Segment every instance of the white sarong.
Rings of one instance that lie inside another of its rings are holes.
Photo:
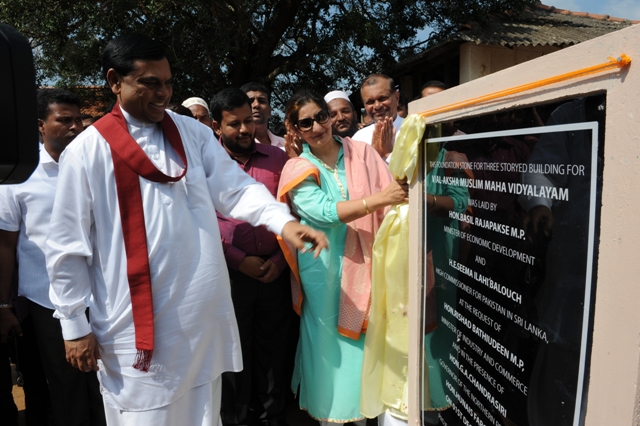
[[[110,406],[105,402],[105,413],[108,426],[140,426],[144,425],[165,426],[222,426],[220,415],[221,387],[221,376],[211,382],[194,388],[188,391],[176,401],[168,405],[147,411],[122,411]]]

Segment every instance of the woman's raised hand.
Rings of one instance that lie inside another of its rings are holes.
[[[302,142],[299,137],[295,133],[295,131],[292,125],[288,121],[286,123],[287,132],[284,137],[285,141],[285,150],[290,158],[297,157],[302,153]]]

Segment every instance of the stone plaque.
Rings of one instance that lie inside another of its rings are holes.
[[[585,399],[585,369],[589,355],[595,277],[602,177],[606,96],[596,95],[444,123],[430,128],[424,150],[426,192],[423,205],[427,254],[424,264],[425,290],[423,317],[425,348],[422,391],[430,403],[423,418],[425,424],[436,419],[444,425],[564,426],[582,424]]]

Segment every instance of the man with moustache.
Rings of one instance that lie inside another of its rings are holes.
[[[27,181],[17,185],[0,186],[0,341],[5,342],[10,328],[14,330],[21,344],[26,343],[30,348],[29,358],[21,358],[27,393],[27,421],[46,424],[47,418],[46,399],[33,398],[30,394],[34,378],[30,373],[36,366],[30,364],[31,357],[38,354],[46,378],[55,426],[105,425],[105,416],[96,373],[79,371],[67,363],[60,319],[54,318],[54,306],[49,294],[50,280],[47,274],[45,255],[45,244],[54,203],[55,190],[58,182],[59,160],[64,150],[83,130],[79,98],[73,93],[60,89],[40,89],[37,96],[38,127],[43,143],[40,148],[39,165]],[[18,263],[18,292],[28,300],[29,315],[20,323],[10,308],[9,294],[16,262]]]
[[[112,111],[81,134],[63,153],[47,245],[46,260],[52,288],[50,295],[61,323],[69,363],[83,371],[98,370],[108,426],[219,425],[221,373],[242,369],[237,326],[233,311],[229,281],[217,221],[212,220],[215,211],[268,228],[304,251],[306,240],[316,249],[327,247],[323,234],[299,224],[265,187],[240,170],[215,140],[213,132],[190,118],[166,110],[171,101],[173,77],[163,45],[142,34],[121,35],[107,43],[102,59],[102,72],[117,101]],[[83,315],[88,302],[90,306],[91,325]]]
[[[324,99],[327,103],[333,130],[333,134],[342,137],[353,137],[358,130],[358,125],[357,114],[348,96],[345,92],[339,90],[335,90],[328,93],[324,97]]]
[[[223,374],[222,399],[224,410],[223,425],[245,425],[259,423],[266,426],[276,426],[285,424],[283,418],[286,385],[283,370],[292,306],[287,263],[274,234],[262,226],[255,227],[248,223],[218,214],[222,243],[231,281],[231,294],[239,329],[244,370],[240,372]],[[237,162],[238,167],[263,184],[275,196],[277,192],[280,174],[288,158],[285,152],[277,147],[256,142],[256,103],[263,105],[265,92],[250,90],[250,95],[245,94],[245,89],[225,89],[215,95],[210,104],[214,131],[230,157]]]
[[[262,144],[275,146],[284,150],[285,143],[284,138],[275,135],[268,129],[268,125],[272,110],[270,103],[270,91],[263,85],[255,82],[251,82],[242,86],[240,90],[247,94],[251,102],[252,115],[255,123],[255,137],[256,141]]]
[[[393,79],[383,74],[370,74],[363,82],[360,90],[362,99],[366,112],[373,120],[373,124],[363,128],[354,135],[353,139],[371,144],[386,162],[389,163],[396,137],[404,120],[398,113],[398,106],[400,94],[396,88]]]

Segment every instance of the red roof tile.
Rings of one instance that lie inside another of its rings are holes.
[[[565,15],[579,16],[583,16],[601,20],[608,20],[614,22],[629,22],[633,24],[640,23],[640,20],[630,20],[625,18],[611,17],[610,15],[600,14],[593,14],[586,12],[581,12],[562,9],[559,9],[553,6],[545,5],[541,3],[536,4],[536,9],[549,12],[558,13]]]
[[[589,14],[588,12],[577,12],[560,9],[542,4],[537,4],[535,8],[527,9],[520,15],[512,16],[505,14],[496,14],[488,25],[482,26],[478,23],[472,22],[468,25],[462,26],[459,31],[449,39],[453,41],[473,42],[479,44],[510,46],[555,46],[564,47],[576,44],[624,28],[640,21],[632,21],[620,18],[613,18],[608,15]]]

